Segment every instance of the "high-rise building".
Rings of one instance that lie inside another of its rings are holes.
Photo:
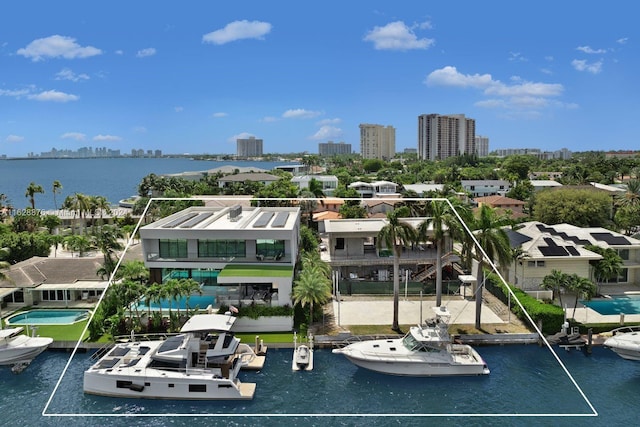
[[[390,160],[395,157],[395,128],[391,126],[385,126],[374,124],[360,124],[360,152],[363,159],[373,159]]]
[[[257,139],[253,136],[245,139],[237,139],[237,157],[261,157],[263,154],[263,139]]]
[[[475,145],[476,153],[478,157],[487,157],[489,153],[489,138],[484,136],[477,135],[475,138]]]
[[[342,141],[336,144],[332,141],[328,141],[327,143],[319,143],[319,156],[329,156],[347,154],[352,154],[352,149],[351,144],[347,144]]]
[[[475,154],[475,120],[467,118],[462,114],[450,115],[428,114],[423,114],[418,117],[418,158],[424,160],[442,160],[454,156],[465,154]]]

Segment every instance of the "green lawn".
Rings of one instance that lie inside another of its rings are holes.
[[[54,341],[77,341],[85,328],[87,320],[79,322],[70,325],[41,325],[37,326],[37,335],[44,337],[50,337],[54,339]]]
[[[239,338],[240,338],[243,343],[249,344],[253,344],[255,341],[255,336],[258,335],[262,341],[266,344],[271,343],[293,343],[293,333],[277,333],[238,333],[234,335]]]
[[[228,265],[220,272],[219,277],[291,277],[293,273],[293,270],[291,266],[256,265]]]

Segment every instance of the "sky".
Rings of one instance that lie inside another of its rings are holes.
[[[15,157],[49,150],[106,147],[128,153],[134,148],[162,150],[166,154],[236,154],[236,139],[251,136],[263,139],[264,153],[318,152],[318,142],[349,142],[359,152],[359,124],[366,123],[395,127],[397,151],[417,147],[417,117],[422,114],[461,114],[476,120],[476,134],[489,137],[489,148],[538,148],[549,151],[567,148],[572,151],[636,149],[640,91],[638,83],[640,30],[632,1],[522,1],[518,2],[461,0],[455,3],[439,1],[214,1],[21,1],[0,5],[0,154]]]

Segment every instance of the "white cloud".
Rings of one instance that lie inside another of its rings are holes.
[[[488,99],[478,101],[473,105],[484,108],[522,110],[538,110],[550,107],[556,107],[569,108],[570,104],[566,104],[554,100],[554,98],[561,96],[564,90],[563,85],[559,84],[526,81],[517,76],[512,77],[509,84],[494,79],[490,74],[482,74],[466,75],[458,72],[456,68],[451,66],[447,66],[429,73],[424,83],[430,86],[448,86],[462,88],[473,88],[481,91]]]
[[[324,119],[317,122],[316,124],[320,126],[335,124],[341,123],[343,121],[339,118],[334,118],[332,119]]]
[[[234,41],[244,39],[263,39],[265,35],[271,31],[272,25],[267,22],[241,20],[243,21],[235,21],[228,24],[223,28],[203,35],[202,41],[206,43],[211,43],[219,45],[225,44]]]
[[[34,40],[25,47],[18,50],[17,54],[33,60],[31,61],[39,61],[48,58],[62,57],[67,59],[84,58],[102,54],[100,49],[90,46],[83,47],[76,43],[74,38],[57,35]]]
[[[607,52],[605,49],[594,49],[589,46],[580,46],[575,49],[578,50],[588,54],[603,54]]]
[[[0,89],[0,96],[6,96],[18,98],[18,99],[29,94],[30,90],[29,89],[25,89],[11,90]]]
[[[282,118],[299,118],[306,119],[316,117],[322,114],[322,112],[302,109],[289,109],[282,114]]]
[[[252,134],[247,132],[243,132],[239,134],[233,136],[228,139],[228,142],[232,142],[235,143],[237,139],[246,139],[253,136],[255,137],[256,136]]]
[[[527,58],[521,55],[521,53],[517,52],[509,52],[509,61],[516,61],[523,62],[527,62],[528,60]]]
[[[268,123],[276,122],[280,120],[278,117],[268,116],[266,116],[259,121],[263,122]]]
[[[62,102],[75,101],[79,99],[79,97],[75,95],[53,90],[48,91],[44,91],[40,93],[36,94],[30,94],[26,97],[32,100],[43,101]]]
[[[93,141],[103,141],[107,142],[120,141],[122,138],[118,136],[112,135],[104,135],[100,134],[93,137]]]
[[[153,56],[157,53],[155,52],[157,52],[155,48],[146,48],[140,50],[136,53],[136,57],[141,58]]]
[[[571,62],[571,64],[574,68],[579,71],[585,71],[594,74],[598,74],[602,71],[602,67],[603,61],[601,60],[593,63],[589,63],[585,60],[578,60],[576,59]]]
[[[86,138],[86,134],[78,132],[67,132],[60,136],[61,139],[73,139],[77,141],[84,141]]]
[[[624,38],[621,38],[615,41],[619,44],[626,44],[628,40],[628,38],[626,37],[622,37]]]
[[[432,72],[426,78],[425,83],[430,86],[447,86],[484,88],[494,83],[490,74],[478,75],[480,74],[470,75],[465,75],[458,72],[455,66],[446,66]]]
[[[315,134],[310,137],[310,139],[319,140],[337,138],[342,137],[343,133],[342,129],[333,126],[325,125],[326,126],[321,126],[319,130]]]
[[[147,128],[143,126],[137,126],[133,128],[134,133],[145,133],[147,132]]]
[[[224,112],[215,112],[217,113],[213,113],[212,116],[214,118],[223,118],[228,116],[228,113]]]
[[[124,53],[124,51],[122,50],[116,50],[114,53],[117,55],[123,55]]]
[[[55,75],[55,79],[58,80],[67,80],[75,82],[77,82],[81,80],[87,80],[91,78],[86,74],[75,74],[72,70],[68,68],[64,68],[59,72]]]
[[[13,135],[9,135],[5,138],[5,142],[14,143],[20,142],[24,140],[24,137],[22,136],[15,135],[11,134]]]
[[[176,106],[175,108],[174,106],[174,111],[178,113],[184,111],[184,107],[180,106]]]
[[[376,26],[364,36],[364,41],[373,41],[375,50],[397,50],[426,49],[432,46],[436,40],[426,38],[418,39],[412,28],[408,27],[403,21],[396,21],[381,27]]]

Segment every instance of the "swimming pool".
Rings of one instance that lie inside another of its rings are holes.
[[[579,301],[584,305],[592,309],[602,315],[632,314],[640,314],[640,295],[612,295],[609,299],[585,301]]]
[[[151,309],[152,311],[167,310],[170,308],[173,310],[177,310],[195,309],[197,305],[201,309],[206,309],[208,305],[215,306],[216,297],[212,295],[195,295],[190,297],[187,304],[187,297],[182,297],[176,300],[162,300],[159,302],[151,302],[149,308],[145,300],[140,301],[137,306],[138,311],[145,311]]]
[[[30,310],[13,315],[6,319],[6,323],[9,325],[45,325],[68,324],[72,324],[87,319],[89,315],[89,310],[46,310]]]

